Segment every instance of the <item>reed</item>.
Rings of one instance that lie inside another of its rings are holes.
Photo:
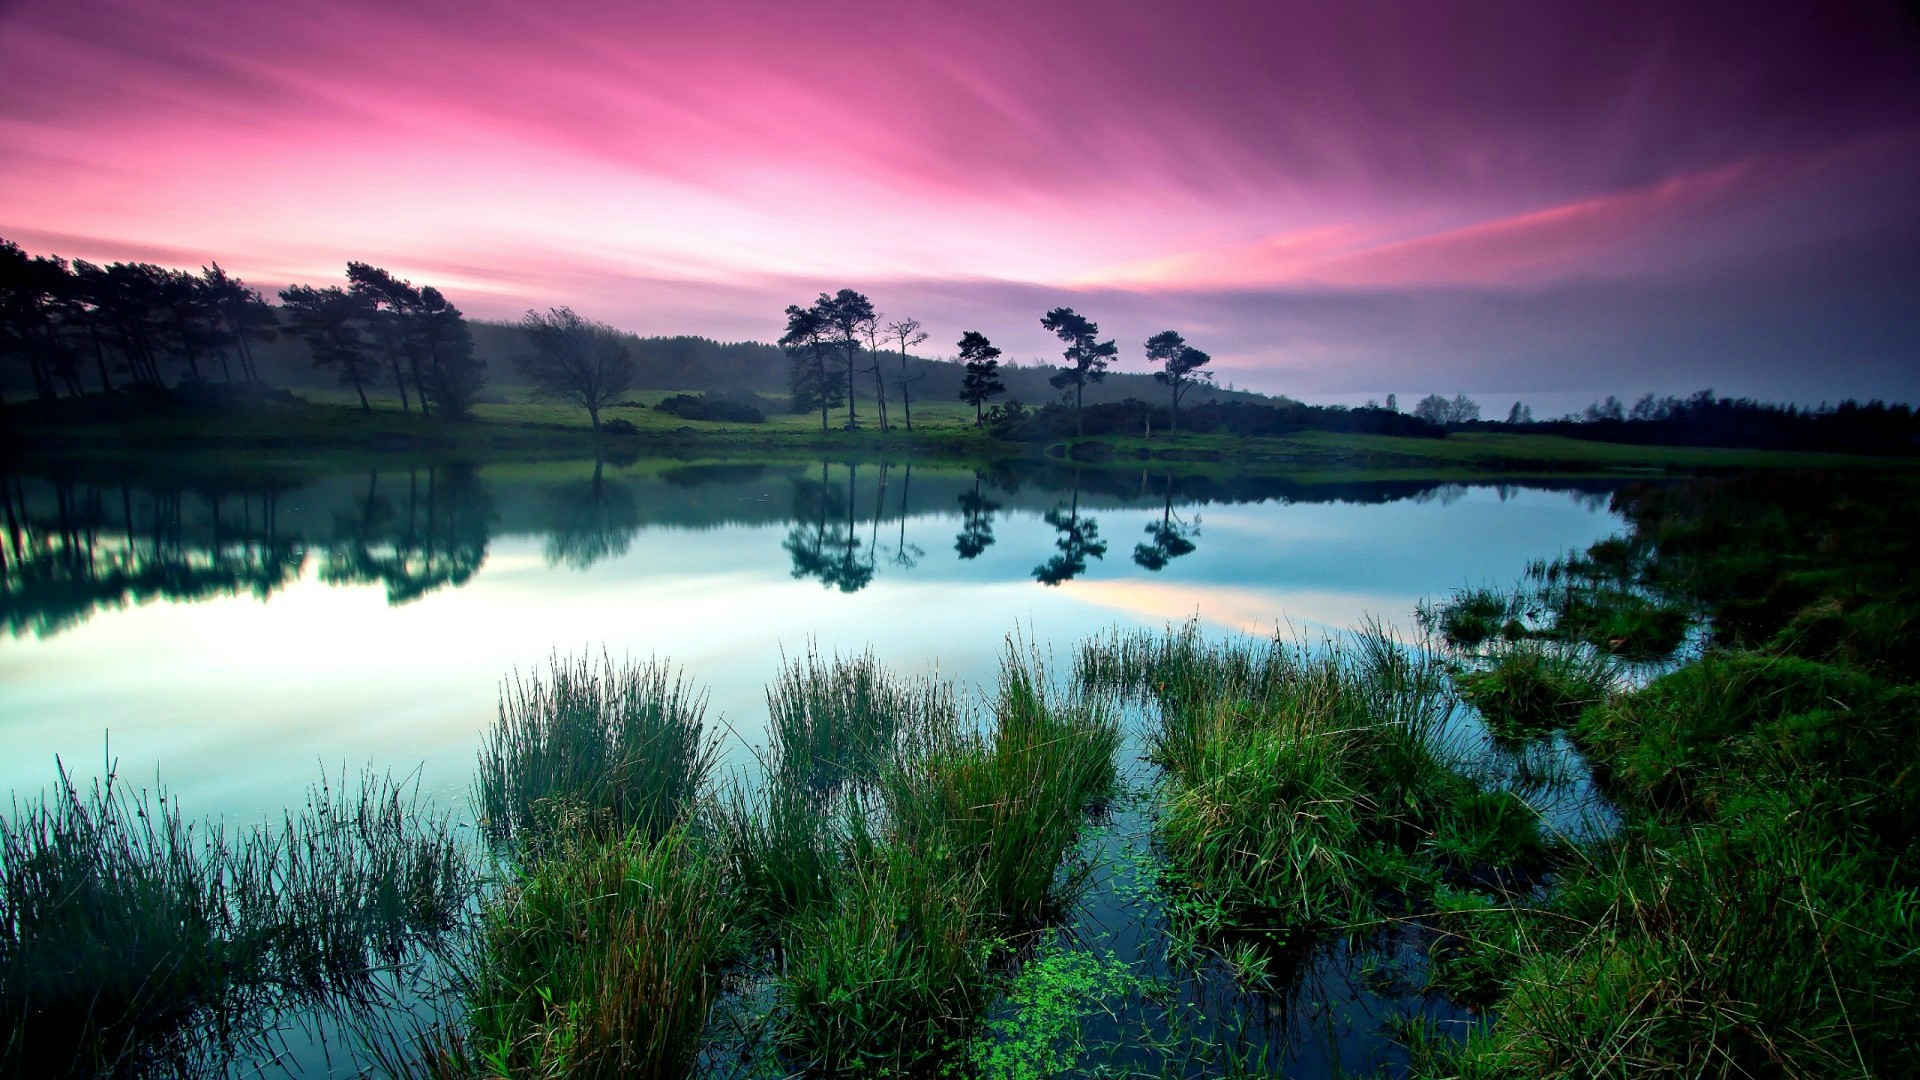
[[[37,1075],[135,1070],[159,1060],[201,1063],[257,1035],[274,1008],[365,995],[376,969],[399,962],[412,949],[442,945],[471,896],[472,873],[445,820],[419,811],[412,786],[368,773],[354,789],[323,782],[279,827],[237,832],[192,824],[164,791],[132,793],[111,773],[83,794],[62,767],[55,792],[0,819],[0,1018],[7,1024],[7,1074]]]
[[[489,909],[470,1004],[467,1062],[483,1063],[489,1075],[548,1077],[677,1077],[689,1075],[696,1061],[710,1005],[719,992],[721,971],[741,949],[737,895],[723,863],[705,852],[676,826],[655,840],[638,833],[610,842],[589,839],[555,850],[523,870],[502,900]]]
[[[551,656],[547,677],[514,678],[502,688],[497,720],[480,750],[475,798],[485,835],[499,847],[537,849],[563,835],[583,833],[609,840],[635,830],[651,840],[663,836],[690,812],[711,772],[719,742],[703,729],[706,696],[663,660],[617,663],[604,652],[597,665],[587,657]]]

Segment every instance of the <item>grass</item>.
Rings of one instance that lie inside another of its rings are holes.
[[[466,1068],[492,1075],[527,1077],[677,1077],[690,1075],[698,1055],[709,1008],[719,993],[722,968],[737,957],[743,941],[736,912],[738,897],[723,864],[713,859],[682,828],[672,827],[652,841],[637,833],[610,843],[588,840],[529,865],[487,913],[482,951],[469,1004]]]
[[[1920,902],[1920,804],[1910,779],[1920,748],[1912,720],[1920,701],[1906,656],[1886,647],[1899,636],[1846,616],[1875,609],[1894,626],[1911,618],[1912,485],[1868,485],[1831,476],[1784,483],[1758,477],[1628,493],[1622,503],[1634,531],[1620,543],[1562,563],[1543,577],[1609,578],[1649,589],[1655,602],[1703,607],[1721,644],[1635,690],[1616,692],[1582,710],[1569,731],[1625,820],[1618,835],[1583,844],[1543,903],[1513,906],[1461,891],[1440,896],[1434,983],[1490,1007],[1492,1017],[1460,1045],[1415,1035],[1416,1072],[1452,1076],[1880,1076],[1910,1072],[1915,1051],[1910,1019],[1920,999],[1913,948]],[[1808,613],[1839,612],[1832,637],[1808,641]]]
[[[133,1071],[168,1060],[183,1068],[202,1068],[234,1045],[263,1040],[275,1009],[331,998],[353,999],[367,991],[376,970],[398,963],[413,949],[437,945],[453,929],[470,893],[467,862],[443,820],[419,814],[408,788],[388,777],[365,776],[353,791],[322,784],[281,825],[228,835],[216,826],[197,833],[165,793],[132,795],[112,774],[83,794],[62,769],[56,791],[0,820],[0,1016],[8,1029],[5,1074],[23,1076]]]
[[[476,802],[487,837],[497,844],[543,845],[578,833],[613,839],[633,830],[655,840],[686,815],[712,768],[716,743],[704,734],[705,696],[662,661],[616,663],[604,653],[597,665],[585,657],[550,657],[548,677],[515,678],[502,689],[497,721],[480,751]]]
[[[1605,656],[1595,651],[1524,639],[1504,644],[1475,666],[1456,673],[1455,682],[1462,697],[1477,708],[1490,729],[1499,739],[1523,739],[1573,725],[1587,707],[1603,702],[1614,683]]]
[[[1447,874],[1497,874],[1545,856],[1535,813],[1516,797],[1483,789],[1451,759],[1442,745],[1452,708],[1444,671],[1430,652],[1406,648],[1377,628],[1316,648],[1280,640],[1207,643],[1193,624],[1163,634],[1122,635],[1084,647],[1078,664],[1082,681],[1156,700],[1159,714],[1150,735],[1152,758],[1166,770],[1169,783],[1159,827],[1169,864],[1190,892],[1220,904],[1226,924],[1262,925],[1292,936],[1379,923],[1390,914],[1382,895],[1422,894]]]

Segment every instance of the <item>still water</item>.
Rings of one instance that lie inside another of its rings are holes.
[[[461,814],[480,733],[493,718],[502,677],[539,668],[553,650],[670,657],[712,692],[708,714],[736,732],[735,761],[764,725],[764,688],[783,661],[816,641],[823,652],[872,650],[894,668],[989,683],[1010,632],[1067,654],[1075,642],[1117,626],[1161,626],[1195,617],[1210,631],[1320,633],[1352,627],[1369,614],[1407,628],[1415,602],[1467,584],[1509,584],[1531,559],[1585,545],[1614,530],[1603,484],[1484,485],[1219,479],[1068,469],[988,473],[904,464],[681,465],[639,462],[330,473],[311,470],[181,478],[172,470],[95,470],[7,478],[0,650],[0,787],[24,798],[50,785],[57,756],[81,777],[99,774],[110,752],[126,780],[162,779],[190,814],[244,824],[273,818],[326,769],[420,769],[422,789]]]

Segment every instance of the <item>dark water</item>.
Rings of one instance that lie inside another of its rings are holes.
[[[1415,602],[1466,585],[1511,583],[1530,559],[1584,546],[1614,530],[1603,482],[1462,485],[1440,482],[1216,478],[1068,469],[984,472],[898,463],[586,463],[333,472],[322,468],[194,471],[154,462],[7,476],[0,524],[0,786],[28,798],[52,782],[56,754],[84,780],[116,758],[122,778],[161,778],[190,814],[243,825],[272,819],[326,769],[416,769],[426,795],[461,818],[480,734],[493,718],[500,678],[541,665],[552,650],[671,657],[712,692],[708,718],[732,729],[731,764],[746,764],[765,724],[764,684],[812,639],[825,652],[871,649],[890,667],[989,684],[1010,632],[1054,650],[1063,668],[1076,642],[1120,625],[1158,627],[1196,617],[1206,631],[1315,634],[1352,628],[1368,615],[1410,629]],[[1129,999],[1141,1018],[1109,1018],[1106,1039],[1122,1045],[1132,1024],[1196,1023],[1209,1040],[1243,1036],[1301,1075],[1393,1062],[1379,1035],[1381,1009],[1450,1009],[1397,992],[1390,960],[1403,942],[1265,958],[1267,980],[1233,979],[1218,956],[1168,958],[1150,851],[1151,771],[1135,763],[1137,795],[1088,837],[1097,877],[1072,925],[1076,936],[1173,988]],[[344,1067],[305,1046],[278,1065],[320,1074]],[[1113,1069],[1145,1067],[1130,1050],[1113,1049]]]

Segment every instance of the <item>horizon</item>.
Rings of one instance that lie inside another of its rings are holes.
[[[0,5],[0,60],[18,74],[0,102],[0,234],[38,254],[195,267],[216,261],[261,289],[337,281],[351,258],[439,288],[476,319],[560,305],[641,335],[773,342],[786,304],[849,286],[934,331],[926,354],[947,356],[962,329],[983,330],[1020,363],[1059,361],[1040,313],[1069,304],[1121,344],[1120,371],[1140,370],[1140,341],[1169,326],[1214,355],[1221,384],[1322,403],[1464,392],[1492,409],[1517,398],[1555,415],[1600,397],[1697,391],[1801,403],[1919,398],[1920,42],[1912,16],[1894,4],[1625,6],[1589,11],[1454,6],[1382,13],[1298,5],[921,9],[759,5],[636,13],[576,4],[535,14],[509,5],[346,6],[290,15],[222,1],[166,13],[117,2]]]

